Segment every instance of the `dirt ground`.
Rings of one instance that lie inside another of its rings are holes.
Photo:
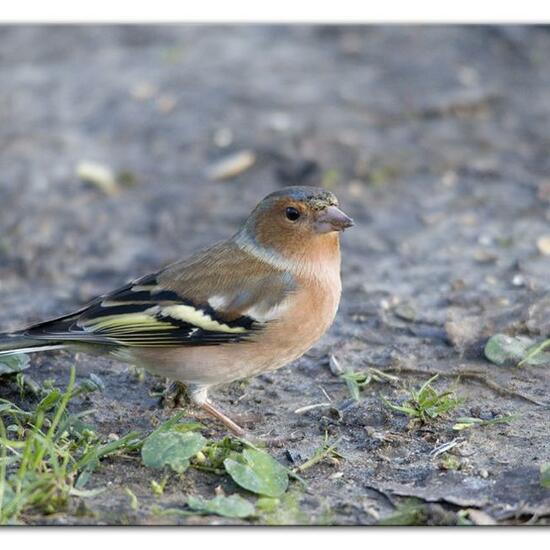
[[[324,339],[302,359],[279,371],[214,391],[214,400],[257,432],[281,436],[297,433],[304,437],[270,451],[283,464],[292,466],[310,456],[328,434],[344,457],[338,465],[326,461],[304,472],[308,485],[297,498],[301,512],[286,521],[300,523],[373,524],[391,514],[405,495],[422,499],[428,524],[456,524],[459,509],[482,510],[471,517],[507,523],[549,523],[550,491],[539,484],[539,466],[550,461],[549,410],[517,395],[550,402],[550,370],[546,367],[495,366],[484,358],[483,345],[496,331],[542,339],[550,330],[550,258],[541,237],[550,236],[550,30],[543,27],[365,27],[197,26],[141,27],[4,27],[0,28],[0,325],[5,330],[70,311],[93,297],[231,234],[262,195],[296,182],[330,187],[358,225],[343,236],[343,296],[336,322]],[[247,523],[218,517],[160,518],[151,513],[152,506],[180,506],[188,494],[211,497],[220,483],[229,494],[237,489],[230,479],[189,470],[182,481],[170,483],[161,497],[152,494],[150,482],[160,477],[135,458],[107,458],[92,479],[91,487],[108,486],[108,490],[63,514],[31,518],[34,523],[74,524]],[[170,417],[155,395],[163,381],[107,359],[51,352],[33,356],[30,374],[37,382],[53,378],[64,386],[73,363],[80,378],[96,372],[105,383],[105,391],[90,394],[80,406],[97,410],[89,419],[103,436],[150,430],[156,421]],[[344,368],[358,371],[373,367],[399,377],[404,384],[417,387],[438,371],[437,389],[452,385],[465,401],[449,417],[421,427],[387,408],[380,395],[401,403],[407,395],[400,386],[372,382],[354,402],[345,384],[328,369],[331,354]],[[81,161],[96,161],[123,175],[124,184],[112,195],[79,180],[75,169]],[[211,181],[207,172],[216,162],[244,149],[255,152],[254,166],[229,180]],[[513,422],[455,432],[452,427],[458,415],[489,419],[501,414],[520,414]],[[0,397],[19,400],[11,385],[0,389]],[[126,487],[139,498],[139,510],[131,509]],[[217,424],[207,421],[211,436],[224,435]],[[445,442],[455,445],[446,453],[436,454]],[[301,413],[296,409],[329,402]]]

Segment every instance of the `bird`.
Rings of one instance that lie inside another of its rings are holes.
[[[319,340],[333,323],[342,296],[340,234],[355,222],[339,208],[337,197],[329,190],[311,186],[293,186],[276,190],[260,201],[233,236],[110,292],[99,296],[77,311],[9,333],[0,333],[0,356],[60,349],[105,354],[176,382],[184,387],[191,404],[202,409],[223,423],[228,430],[238,437],[246,437],[249,433],[213,404],[207,396],[210,388],[278,369],[301,357]]]

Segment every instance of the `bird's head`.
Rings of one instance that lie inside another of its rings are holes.
[[[353,220],[340,210],[336,196],[331,192],[321,188],[305,186],[296,186],[281,189],[266,196],[254,209],[239,232],[240,239],[245,240],[282,257],[304,260],[337,251],[340,233],[353,225]]]

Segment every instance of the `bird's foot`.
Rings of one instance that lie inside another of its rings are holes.
[[[190,403],[188,392],[186,386],[179,382],[173,381],[168,383],[161,399],[163,408],[168,409],[180,408]]]

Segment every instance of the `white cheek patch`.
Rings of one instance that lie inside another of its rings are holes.
[[[203,311],[187,305],[175,305],[161,308],[160,315],[165,317],[167,316],[190,324],[202,329],[210,331],[230,333],[239,333],[246,332],[245,327],[231,327],[226,324],[216,321]]]

